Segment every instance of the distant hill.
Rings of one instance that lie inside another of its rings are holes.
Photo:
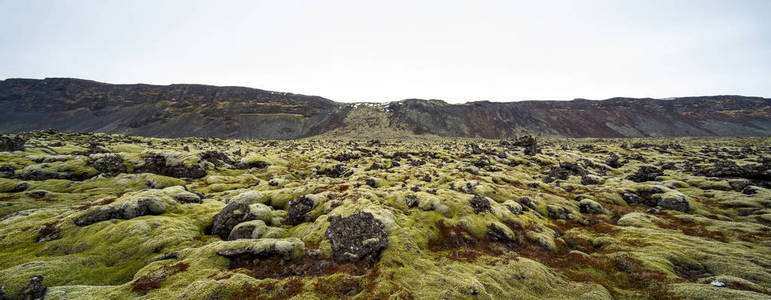
[[[598,101],[587,100],[498,102],[480,101],[463,104],[451,104],[438,100],[411,99],[386,103],[340,103],[321,97],[269,91],[242,87],[226,87],[186,84],[177,84],[165,86],[141,84],[109,84],[86,80],[63,78],[40,79],[9,79],[0,81],[0,132],[11,133],[29,130],[52,128],[65,131],[123,133],[132,135],[166,137],[184,137],[188,136],[232,138],[293,139],[319,135],[334,136],[371,134],[373,138],[390,135],[434,134],[438,136],[504,138],[527,133],[572,137],[712,136],[771,136],[771,99],[739,96],[712,96],[677,98],[668,100],[627,98],[616,98]]]

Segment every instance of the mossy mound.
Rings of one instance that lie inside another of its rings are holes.
[[[534,146],[531,142],[427,137],[423,139],[258,141],[193,138],[166,139],[100,134],[29,133],[23,149],[0,153],[0,285],[9,299],[21,299],[33,276],[41,275],[47,299],[337,299],[765,299],[771,297],[771,184],[762,169],[771,160],[770,138],[594,139],[547,139]]]

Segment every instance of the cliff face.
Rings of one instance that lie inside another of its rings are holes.
[[[77,79],[56,78],[40,80],[26,79],[11,79],[0,81],[0,132],[17,132],[27,130],[50,128],[69,131],[92,131],[146,136],[175,137],[193,136],[231,138],[293,139],[328,133],[347,132],[372,126],[356,120],[378,120],[378,132],[382,132],[384,120],[396,131],[445,136],[504,138],[523,133],[536,133],[574,137],[674,136],[766,136],[771,134],[771,99],[754,97],[728,96],[689,97],[670,100],[619,98],[600,101],[579,100],[567,101],[531,101],[500,103],[483,101],[455,105],[436,100],[413,99],[375,105],[360,105],[342,104],[320,97],[267,91],[241,87],[223,87],[181,84],[162,86],[141,84],[115,85]],[[365,108],[368,118],[347,116]]]

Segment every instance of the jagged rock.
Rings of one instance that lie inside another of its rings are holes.
[[[518,202],[523,205],[523,209],[526,207],[530,209],[536,210],[536,205],[535,201],[530,198],[526,197],[523,197],[519,199]]]
[[[507,201],[504,205],[510,212],[516,215],[521,215],[523,212],[523,207],[518,203],[514,201]]]
[[[613,168],[618,168],[624,165],[624,164],[619,161],[620,157],[615,153],[614,152],[610,152],[610,157],[606,161],[605,163],[609,166]]]
[[[601,184],[605,181],[600,177],[595,175],[588,174],[586,175],[581,177],[581,184],[586,185],[592,185]]]
[[[27,141],[26,139],[16,136],[0,135],[0,152],[5,151],[25,151],[25,144]]]
[[[503,244],[508,247],[512,248],[518,245],[518,241],[506,234],[504,230],[493,224],[487,225],[486,238],[491,241]]]
[[[88,165],[94,168],[103,174],[109,176],[113,176],[117,175],[121,173],[126,173],[127,169],[123,161],[122,155],[114,154],[92,154],[89,160]]]
[[[710,177],[730,177],[750,179],[771,180],[771,160],[766,159],[760,164],[751,164],[740,166],[733,161],[725,159],[716,161],[711,168],[696,168],[694,175]]]
[[[338,178],[347,177],[353,174],[353,171],[349,169],[343,164],[338,164],[333,167],[329,168],[324,168],[318,171],[317,174],[325,176],[334,178]]]
[[[234,160],[228,155],[225,152],[213,150],[208,150],[210,151],[205,151],[198,154],[202,161],[206,161],[211,163],[217,167],[221,167],[227,165],[234,165]]]
[[[310,212],[319,204],[313,195],[304,195],[291,200],[289,204],[288,212],[283,224],[292,225],[298,225],[304,222],[311,222],[314,220],[307,214]]]
[[[540,153],[540,149],[538,147],[536,138],[530,135],[526,135],[517,139],[513,144],[515,146],[524,147],[524,155],[534,155]]]
[[[585,176],[589,173],[575,162],[561,162],[558,166],[552,167],[547,176],[543,181],[547,183],[553,182],[555,179],[566,180],[571,176]]]
[[[21,299],[28,300],[40,300],[44,299],[46,294],[47,288],[42,284],[44,277],[41,275],[30,276],[30,281],[28,285],[19,292]]]
[[[632,181],[637,182],[655,181],[657,177],[663,175],[663,171],[657,167],[651,166],[645,166],[639,167],[636,173],[629,176],[626,178]]]
[[[584,199],[580,200],[579,205],[580,212],[584,213],[595,214],[600,214],[604,213],[604,209],[603,209],[602,205],[595,201],[590,199]]]
[[[135,169],[135,172],[140,173],[144,172],[179,178],[200,178],[206,176],[206,171],[198,164],[185,165],[184,163],[169,163],[166,156],[160,153],[151,153],[143,160],[143,164],[139,166]]]
[[[479,194],[475,194],[473,198],[469,201],[473,209],[475,214],[478,214],[483,212],[487,212],[491,211],[491,206],[489,201],[486,197]]]
[[[347,217],[331,216],[329,219],[330,224],[325,233],[326,238],[331,242],[333,259],[338,263],[352,263],[362,261],[372,265],[378,260],[379,254],[382,250],[388,246],[388,237],[385,231],[385,225],[368,212],[360,212]]]
[[[255,220],[256,216],[252,214],[248,205],[240,202],[232,201],[227,205],[218,213],[213,217],[212,234],[218,235],[223,239],[227,239],[229,236],[233,228],[240,223],[247,221]]]
[[[411,208],[417,207],[419,205],[419,201],[416,195],[408,195],[405,197],[405,201],[408,207]]]

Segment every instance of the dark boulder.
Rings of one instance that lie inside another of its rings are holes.
[[[739,179],[737,180],[729,180],[728,182],[731,187],[734,191],[740,192],[746,188],[748,186],[752,184],[752,182],[746,179]]]
[[[210,151],[205,151],[198,154],[201,160],[209,162],[213,164],[217,167],[220,167],[226,165],[233,165],[234,163],[233,159],[228,155],[225,152],[213,150],[208,150]]]
[[[555,179],[566,180],[571,176],[585,176],[589,173],[575,162],[561,162],[558,166],[552,167],[547,176],[543,181],[547,183],[553,182]]]
[[[419,205],[419,201],[416,195],[408,195],[405,197],[405,201],[408,207],[411,208],[417,207]]]
[[[485,197],[479,194],[475,194],[473,198],[469,201],[473,209],[475,214],[478,214],[483,212],[487,212],[491,211],[491,206],[489,200]]]
[[[23,138],[5,135],[0,135],[0,152],[5,151],[24,151],[27,140]]]
[[[41,275],[37,275],[30,277],[30,281],[28,285],[19,292],[20,299],[29,300],[40,300],[44,299],[46,294],[47,288],[42,284],[44,277]]]
[[[166,157],[161,154],[154,153],[151,154],[143,160],[143,164],[135,169],[135,172],[140,173],[151,173],[178,178],[200,178],[206,176],[206,171],[200,166],[196,164],[189,167],[182,165],[169,166],[167,163]]]
[[[314,220],[307,214],[311,211],[316,207],[317,203],[310,197],[304,195],[291,200],[289,204],[288,212],[283,224],[292,225],[298,225],[304,222],[311,222]]]
[[[212,234],[219,235],[224,240],[228,238],[233,228],[238,224],[246,221],[250,221],[257,218],[252,214],[248,205],[240,202],[231,202],[213,217]]]
[[[380,252],[388,246],[388,237],[385,231],[385,225],[368,212],[360,212],[347,217],[331,216],[329,219],[330,224],[325,233],[326,238],[330,240],[333,253],[333,259],[338,263],[347,263],[364,262],[370,265],[374,264],[378,260]]]
[[[636,173],[628,176],[627,179],[632,180],[630,181],[638,182],[655,181],[657,177],[663,175],[663,171],[657,167],[644,165],[644,166],[639,167]]]
[[[353,171],[349,169],[343,164],[338,164],[330,168],[324,168],[318,171],[317,174],[325,176],[334,178],[338,178],[347,177],[353,174]]]
[[[26,191],[30,186],[30,184],[26,182],[18,182],[10,192],[12,193],[16,193]]]
[[[614,152],[610,152],[610,155],[608,159],[605,163],[609,166],[613,168],[618,168],[624,165],[624,164],[619,161],[620,157],[615,153]]]
[[[121,173],[126,173],[127,169],[121,156],[117,154],[108,154],[106,155],[96,155],[92,156],[89,160],[88,165],[94,168],[103,174],[109,176],[113,176],[117,175]]]
[[[504,230],[495,225],[491,224],[487,226],[486,238],[490,241],[502,244],[508,248],[513,249],[519,245],[518,241],[510,237],[506,234]]]

